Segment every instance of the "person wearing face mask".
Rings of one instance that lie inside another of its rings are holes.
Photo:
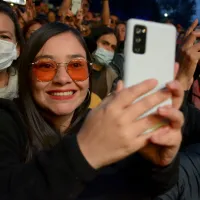
[[[118,79],[119,75],[115,69],[113,64],[113,60],[115,56],[115,51],[117,47],[117,39],[115,34],[113,30],[105,26],[100,26],[102,27],[95,28],[93,29],[90,37],[86,38],[86,42],[92,55],[93,60],[92,81],[93,85],[92,92],[96,94],[102,99],[103,99],[112,91],[114,80]]]
[[[15,14],[8,4],[3,2],[0,2],[0,98],[13,99],[17,97],[18,90],[17,85],[17,73],[16,69],[18,56],[19,56],[21,47],[23,43],[23,39],[18,22]]]

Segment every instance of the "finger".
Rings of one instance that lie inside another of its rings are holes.
[[[117,83],[117,86],[115,91],[118,92],[119,92],[124,88],[123,81],[119,80]]]
[[[17,8],[17,10],[20,16],[25,23],[25,21],[24,15],[21,10]]]
[[[102,103],[102,104],[106,105],[107,103],[111,101],[111,99],[113,99],[115,97],[116,93],[121,92],[119,91],[123,90],[124,87],[123,82],[124,81],[119,80],[117,83],[116,90],[113,92],[108,94],[107,96]]]
[[[137,141],[138,145],[141,148],[147,145],[149,139],[153,136],[154,132],[153,131],[148,133],[149,134],[144,134],[146,131],[152,129],[153,126],[155,125],[153,121],[148,117],[141,119],[137,121],[136,121],[130,126],[129,127],[130,130],[128,132],[132,134],[129,136],[129,140],[132,141],[138,140]],[[137,148],[139,148],[138,146]]]
[[[170,123],[170,126],[174,129],[181,129],[181,128],[183,125],[184,121],[184,117],[181,111],[178,110],[174,108],[172,108],[162,107],[158,109],[158,114],[164,118],[168,119]]]
[[[183,52],[192,47],[194,44],[197,38],[197,35],[195,34],[194,33],[193,31],[187,38],[186,37],[183,45],[182,48],[181,48]]]
[[[174,72],[174,79],[177,75],[179,70],[179,63],[175,63]]]
[[[200,60],[200,53],[199,51],[194,49],[194,47],[187,51],[187,54],[183,57],[183,61],[181,65],[178,73],[178,77],[181,77],[183,74],[183,76],[187,76],[187,79],[191,79],[193,76],[197,66],[198,61]]]
[[[198,44],[193,45],[190,51],[192,53],[190,54],[195,53],[200,51],[200,43],[196,43]]]
[[[154,134],[149,140],[151,143],[159,146],[171,147],[176,146],[177,148],[178,149],[181,143],[182,139],[181,131],[170,131],[166,129],[168,129],[167,127],[163,127],[161,130],[157,130],[156,134],[155,132]]]
[[[130,106],[126,108],[124,114],[122,115],[123,119],[128,121],[134,119],[136,119],[140,117],[147,112],[156,106],[165,101],[171,97],[171,93],[169,91],[165,90],[160,90],[156,92],[143,98],[139,101],[138,101]]]
[[[149,92],[154,89],[157,86],[158,82],[154,79],[149,80],[143,81],[143,82],[128,88],[123,89],[123,90],[116,95],[114,101],[113,99],[112,105],[117,108],[117,107],[124,108],[128,106],[133,102],[139,97]]]
[[[187,35],[190,35],[193,30],[197,27],[198,23],[198,19],[195,19],[191,26],[190,26],[186,32],[185,37],[185,38],[189,36]]]
[[[172,95],[172,103],[173,107],[179,109],[183,101],[184,96],[184,92],[183,88],[180,83],[176,80],[166,85],[167,89],[169,90]]]
[[[133,153],[137,151],[138,151],[143,148],[149,143],[149,139],[151,138],[152,134],[153,133],[148,133],[150,134],[140,134],[136,139],[133,135],[133,138],[130,138],[130,141],[135,141],[137,141],[133,143],[133,142],[132,143],[130,146],[132,147],[132,151]]]

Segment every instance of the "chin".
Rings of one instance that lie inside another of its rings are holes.
[[[67,104],[63,104],[59,105],[54,105],[47,110],[50,110],[54,115],[61,116],[68,115],[74,112],[79,106],[80,105],[72,104],[65,105]]]

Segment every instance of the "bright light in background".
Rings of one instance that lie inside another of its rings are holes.
[[[168,17],[168,13],[165,13],[164,16],[167,17]]]

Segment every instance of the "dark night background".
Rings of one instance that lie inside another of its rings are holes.
[[[157,5],[154,0],[110,0],[110,5],[111,13],[116,15],[120,17],[120,19],[125,20],[126,20],[132,17],[136,18],[145,19],[149,20],[158,21],[160,16],[159,15],[159,9]],[[91,7],[91,9],[90,10],[94,12],[101,12],[101,0],[92,0]],[[49,2],[54,4],[55,5],[59,6],[61,4],[61,0],[49,0]]]
[[[111,15],[112,14],[116,15],[122,20],[126,20],[131,18],[135,18],[153,21],[164,21],[169,19],[172,23],[176,24],[180,24],[182,27],[187,28],[191,23],[191,21],[196,13],[197,6],[196,4],[196,0],[109,0],[110,4]],[[90,11],[100,13],[102,9],[101,0],[90,0],[91,2]],[[62,0],[49,0],[49,3],[53,3],[54,5],[59,6],[60,5]],[[168,13],[169,14],[167,18],[163,15],[163,11]]]

